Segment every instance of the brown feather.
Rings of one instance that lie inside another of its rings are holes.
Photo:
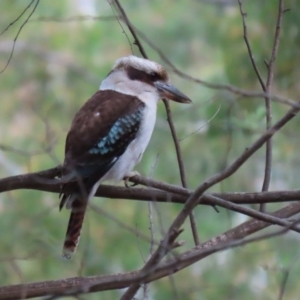
[[[118,143],[114,151],[101,156],[101,160],[108,161],[108,165],[104,166],[95,173],[93,177],[88,178],[82,177],[77,167],[81,168],[84,164],[91,165],[99,160],[99,156],[89,153],[89,150],[97,145],[101,139],[107,135],[114,124],[117,120],[123,117],[128,113],[134,113],[139,107],[144,107],[144,103],[140,101],[137,97],[127,95],[111,90],[97,91],[82,107],[75,116],[72,122],[71,127],[66,139],[65,156],[62,172],[62,178],[68,178],[68,174],[75,173],[72,179],[78,182],[77,186],[74,191],[68,191],[69,196],[75,192],[85,196],[87,196],[94,184],[104,175],[105,169],[110,167],[109,162],[110,158],[121,155],[126,148],[128,144],[136,135],[136,131],[132,130],[124,135],[125,142]],[[61,194],[62,196],[60,210],[68,199],[68,195],[65,195],[65,186],[62,184]]]
[[[123,94],[112,90],[104,90],[97,92],[86,102],[75,116],[72,123],[70,130],[67,137],[65,152],[66,157],[64,166],[67,167],[68,163],[80,162],[87,154],[90,149],[104,137],[106,136],[111,128],[117,120],[126,114],[135,112],[139,106],[144,105],[137,97]]]
[[[76,174],[72,179],[78,182],[73,189],[67,191],[66,186],[62,184],[60,210],[67,202],[67,207],[71,207],[71,213],[64,243],[63,257],[71,258],[77,247],[87,205],[88,196],[94,185],[111,167],[116,159],[112,161],[112,159],[121,155],[125,150],[127,146],[134,138],[138,128],[133,128],[124,133],[122,141],[116,145],[115,149],[109,153],[103,155],[91,154],[89,151],[99,143],[109,132],[116,121],[128,114],[134,113],[140,108],[144,109],[144,103],[134,96],[127,95],[111,90],[105,90],[97,92],[86,102],[75,116],[66,140],[65,155],[65,159],[62,172],[62,178],[67,178],[70,173]],[[79,172],[86,167],[96,168],[93,172],[86,177]],[[101,163],[99,165],[99,158]]]
[[[73,253],[74,254],[75,253],[78,243],[79,243],[80,235],[84,219],[87,203],[79,200],[80,199],[75,199],[73,203],[72,204],[72,210],[70,216],[63,248],[63,257],[70,259]]]

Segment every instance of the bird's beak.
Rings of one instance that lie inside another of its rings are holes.
[[[164,82],[158,81],[154,83],[159,93],[162,98],[166,98],[177,102],[184,103],[191,103],[192,101],[185,95],[175,87],[172,85]]]

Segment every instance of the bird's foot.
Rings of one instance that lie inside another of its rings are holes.
[[[136,171],[132,171],[123,178],[125,186],[128,188],[134,187],[135,186],[139,184],[137,183],[135,183],[129,184],[129,180],[133,177],[137,175],[140,176],[140,174]]]

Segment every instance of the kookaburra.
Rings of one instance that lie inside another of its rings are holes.
[[[170,84],[168,73],[160,64],[152,61],[134,56],[126,56],[117,60],[112,70],[102,82],[99,89],[82,107],[74,117],[66,139],[65,154],[62,175],[62,182],[69,181],[77,181],[73,190],[69,190],[62,184],[60,210],[66,204],[67,208],[72,209],[63,248],[63,257],[70,258],[75,251],[78,243],[86,209],[88,202],[94,195],[101,182],[108,180],[118,181],[130,177],[132,169],[140,161],[152,134],[156,119],[157,103],[162,97],[182,103],[191,103],[190,99]]]

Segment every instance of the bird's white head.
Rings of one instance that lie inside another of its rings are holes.
[[[157,101],[162,98],[166,98],[177,102],[186,103],[190,103],[191,100],[171,84],[168,74],[164,68],[159,64],[150,60],[141,58],[131,55],[129,56],[123,57],[117,60],[112,70],[103,81],[100,86],[100,90],[114,90],[124,94],[136,96],[141,100],[145,102],[149,99]]]

